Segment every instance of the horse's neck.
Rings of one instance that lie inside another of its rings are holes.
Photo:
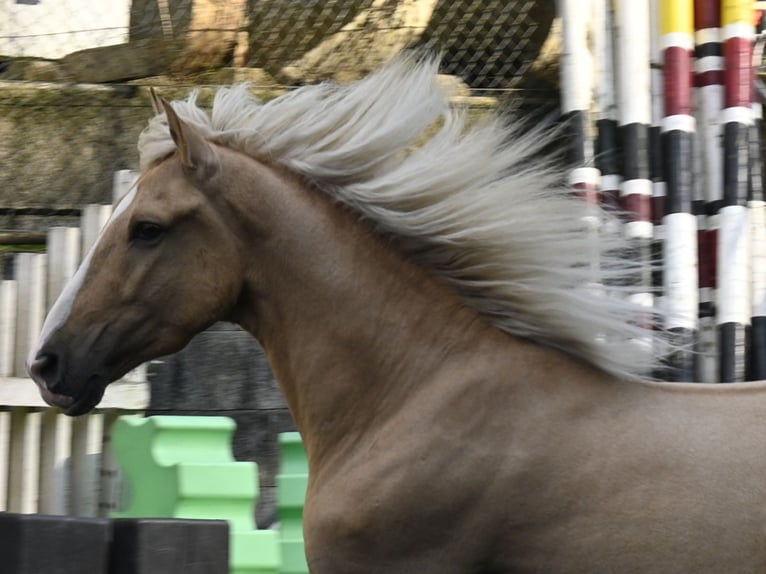
[[[261,341],[310,451],[337,446],[338,441],[353,441],[357,432],[364,432],[357,421],[379,421],[395,412],[437,373],[455,366],[450,362],[479,345],[487,347],[486,338],[503,345],[508,339],[466,305],[444,284],[397,253],[392,247],[366,229],[355,217],[317,192],[303,187],[300,183],[266,178],[252,191],[252,207],[241,211],[258,213],[258,221],[252,224],[268,226],[253,243],[246,300],[256,302],[242,309],[238,321]]]

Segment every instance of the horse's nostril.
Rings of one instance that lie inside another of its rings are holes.
[[[52,353],[45,353],[37,356],[29,367],[30,376],[39,384],[43,385],[50,391],[55,393],[56,389],[60,382],[59,371],[59,361],[57,355]]]

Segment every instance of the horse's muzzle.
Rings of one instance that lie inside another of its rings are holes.
[[[41,351],[27,366],[28,373],[38,386],[42,398],[49,405],[60,408],[68,415],[75,416],[87,413],[100,401],[103,395],[105,385],[100,385],[95,376],[78,392],[67,384],[65,371],[61,361],[55,353]]]

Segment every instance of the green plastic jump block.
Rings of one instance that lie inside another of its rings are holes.
[[[258,495],[257,468],[254,463],[234,461],[231,448],[235,425],[234,420],[224,417],[180,416],[154,416],[145,418],[120,418],[114,425],[112,439],[114,453],[132,487],[132,496],[126,509],[114,517],[135,517],[209,519],[222,519],[230,522],[230,561],[232,574],[276,574],[280,572],[281,550],[277,532],[255,530],[253,511]]]
[[[240,531],[232,534],[230,559],[232,566],[231,574],[277,574],[281,572],[282,558],[278,532],[273,530],[253,530],[251,531]]]
[[[284,433],[279,436],[281,451],[281,470],[277,477],[277,501],[280,519],[280,532],[282,556],[282,566],[281,573],[286,574],[308,574],[309,570],[306,562],[303,535],[303,512],[308,482],[308,465],[306,453],[299,432]]]

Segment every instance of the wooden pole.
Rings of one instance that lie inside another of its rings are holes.
[[[724,157],[723,164],[723,204],[719,212],[720,216],[719,247],[717,259],[717,285],[718,331],[720,355],[719,376],[721,382],[743,381],[746,376],[747,330],[750,324],[749,283],[749,250],[747,197],[748,193],[749,131],[752,120],[751,102],[753,87],[752,82],[751,55],[753,31],[753,4],[751,0],[725,0],[722,4],[721,20],[723,29],[725,69],[724,108],[722,114]]]
[[[752,108],[754,121],[750,127],[749,163],[750,167],[748,202],[750,214],[751,264],[751,324],[750,355],[748,380],[766,380],[766,196],[764,191],[763,148],[763,121],[762,104],[753,84]],[[753,55],[753,73],[757,73],[763,55],[764,39],[762,35],[756,43]]]
[[[697,222],[692,210],[694,178],[693,142],[695,135],[695,120],[692,114],[692,57],[694,46],[693,0],[662,0],[660,16],[660,40],[663,48],[664,76],[664,115],[662,125],[662,147],[665,158],[664,171],[667,188],[664,222],[666,238],[664,248],[665,257],[664,286],[667,330],[674,335],[678,348],[669,361],[669,380],[695,380],[695,364],[693,351],[698,325],[697,236]]]
[[[695,0],[695,86],[699,168],[697,172],[700,178],[697,197],[700,201],[695,201],[698,223],[699,277],[699,310],[698,375],[701,382],[717,382],[719,377],[716,324],[716,310],[715,301],[718,211],[721,207],[723,190],[720,116],[723,105],[723,62],[721,36],[721,0]]]
[[[651,122],[650,33],[650,9],[649,0],[614,0],[615,33],[618,39],[617,84],[618,108],[618,129],[622,152],[622,181],[620,187],[620,203],[626,218],[623,228],[625,237],[630,241],[633,258],[639,265],[634,282],[635,292],[632,298],[634,302],[647,307],[647,320],[653,305],[651,266],[651,246],[653,235],[651,216],[652,188],[649,166],[649,126]],[[652,340],[640,341],[642,348],[651,349]]]
[[[660,0],[650,0],[650,68],[652,112],[652,121],[649,131],[649,167],[652,184],[651,213],[653,228],[652,257],[653,270],[652,275],[652,284],[655,308],[664,309],[664,293],[663,289],[664,279],[663,268],[665,231],[663,221],[665,213],[666,185],[664,178],[664,159],[661,134],[664,109],[664,85],[662,51],[659,36]],[[654,373],[656,378],[661,379],[666,376],[665,370]]]

